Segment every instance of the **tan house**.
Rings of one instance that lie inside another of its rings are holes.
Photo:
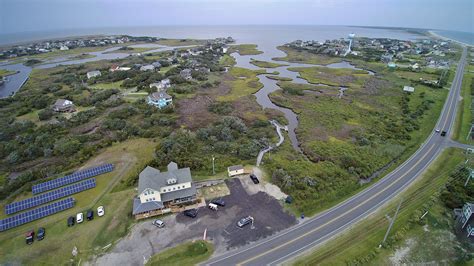
[[[240,175],[244,174],[244,169],[242,165],[234,165],[236,166],[232,166],[228,167],[228,176],[231,177],[238,175]]]
[[[139,174],[138,189],[138,194],[133,203],[133,209],[132,213],[136,219],[145,218],[166,213],[182,211],[183,206],[194,204],[198,201],[196,195],[197,191],[192,182],[190,168],[183,168],[179,169],[176,163],[172,162],[167,167],[168,172],[161,172],[158,169],[148,166]]]

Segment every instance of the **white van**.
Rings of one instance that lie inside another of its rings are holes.
[[[209,203],[208,207],[213,210],[216,211],[217,211],[218,207],[219,206],[213,203]]]

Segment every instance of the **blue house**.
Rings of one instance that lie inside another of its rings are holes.
[[[159,91],[161,92],[155,92],[149,95],[147,100],[148,104],[153,105],[161,109],[162,108],[172,103],[172,97],[165,92],[163,91]]]

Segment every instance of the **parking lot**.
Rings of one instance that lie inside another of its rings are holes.
[[[207,229],[207,239],[213,242],[215,246],[215,253],[221,253],[225,251],[271,235],[296,223],[295,217],[285,212],[279,202],[274,198],[263,192],[259,192],[249,195],[238,178],[225,181],[231,194],[222,198],[226,202],[226,207],[219,207],[217,212],[205,207],[198,209],[198,215],[195,219],[180,214],[157,217],[165,222],[166,226],[162,228],[158,228],[152,225],[152,218],[139,223],[133,227],[129,235],[117,243],[115,247],[105,255],[95,259],[97,264],[113,265],[122,264],[140,265],[154,254],[166,248],[194,239],[202,238],[205,230]],[[255,218],[254,226],[248,225],[242,228],[237,227],[236,222],[243,217],[250,215]]]

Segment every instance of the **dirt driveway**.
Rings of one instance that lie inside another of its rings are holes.
[[[130,234],[119,242],[110,252],[96,259],[93,263],[101,265],[143,265],[144,261],[149,259],[152,255],[165,249],[190,240],[201,238],[207,228],[207,239],[213,242],[216,250],[215,254],[221,253],[229,249],[244,245],[271,235],[296,223],[295,217],[283,211],[279,202],[274,198],[263,192],[258,192],[251,195],[247,193],[239,179],[226,180],[231,194],[222,198],[226,202],[226,207],[219,207],[218,211],[213,211],[205,207],[199,209],[198,217],[193,219],[180,214],[160,217],[166,224],[165,228],[157,228],[151,224],[153,219],[146,220],[133,227]],[[248,215],[254,216],[255,222],[253,227],[249,225],[243,228],[236,227],[236,222],[241,218]]]

